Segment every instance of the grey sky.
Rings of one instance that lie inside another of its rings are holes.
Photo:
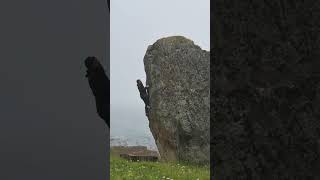
[[[111,1],[111,40],[110,44],[111,48],[111,72],[110,76],[111,84],[111,135],[125,135],[129,132],[134,132],[145,134],[150,134],[148,127],[148,122],[144,114],[144,105],[139,96],[136,86],[136,79],[141,79],[145,83],[145,76],[143,60],[147,47],[155,42],[159,38],[175,35],[182,35],[193,40],[196,44],[200,45],[203,49],[209,50],[210,44],[210,0],[117,0]]]
[[[0,33],[0,80],[1,84],[0,95],[0,179],[7,180],[29,179],[36,180],[56,180],[61,179],[74,180],[102,180],[106,179],[107,169],[107,154],[106,150],[108,138],[106,126],[103,120],[99,118],[96,112],[94,99],[85,76],[85,70],[83,62],[86,57],[94,55],[101,59],[106,56],[109,49],[106,45],[106,39],[109,35],[108,17],[103,0],[0,0],[0,20],[1,24]]]

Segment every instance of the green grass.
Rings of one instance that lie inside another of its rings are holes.
[[[209,180],[210,178],[209,166],[182,165],[173,163],[153,162],[134,162],[128,161],[119,157],[111,156],[110,167],[111,180],[155,180],[159,179],[164,180],[164,179],[169,180],[169,179],[178,180]]]

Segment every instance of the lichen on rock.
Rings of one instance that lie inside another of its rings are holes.
[[[209,163],[210,139],[209,123],[210,119],[210,55],[208,51],[203,50],[192,41],[182,36],[175,36],[160,39],[148,48],[144,58],[144,62],[147,81],[146,83],[149,87],[150,112],[149,113],[149,126],[154,137],[162,160],[169,161],[179,161],[197,163]]]

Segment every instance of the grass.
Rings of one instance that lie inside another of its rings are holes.
[[[182,165],[181,164],[158,162],[133,162],[111,155],[110,168],[110,172],[111,180],[158,180],[156,179],[165,180],[163,179],[170,180],[209,180],[210,178],[209,166]]]

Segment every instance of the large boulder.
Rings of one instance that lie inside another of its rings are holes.
[[[192,41],[181,36],[175,36],[158,40],[152,45],[148,47],[144,60],[145,69],[147,80],[146,84],[149,86],[150,109],[149,114],[149,126],[154,137],[162,160],[169,161],[179,161],[197,163],[209,163],[210,143],[209,120],[210,122],[210,78],[209,74],[210,56],[208,51],[203,50]]]

